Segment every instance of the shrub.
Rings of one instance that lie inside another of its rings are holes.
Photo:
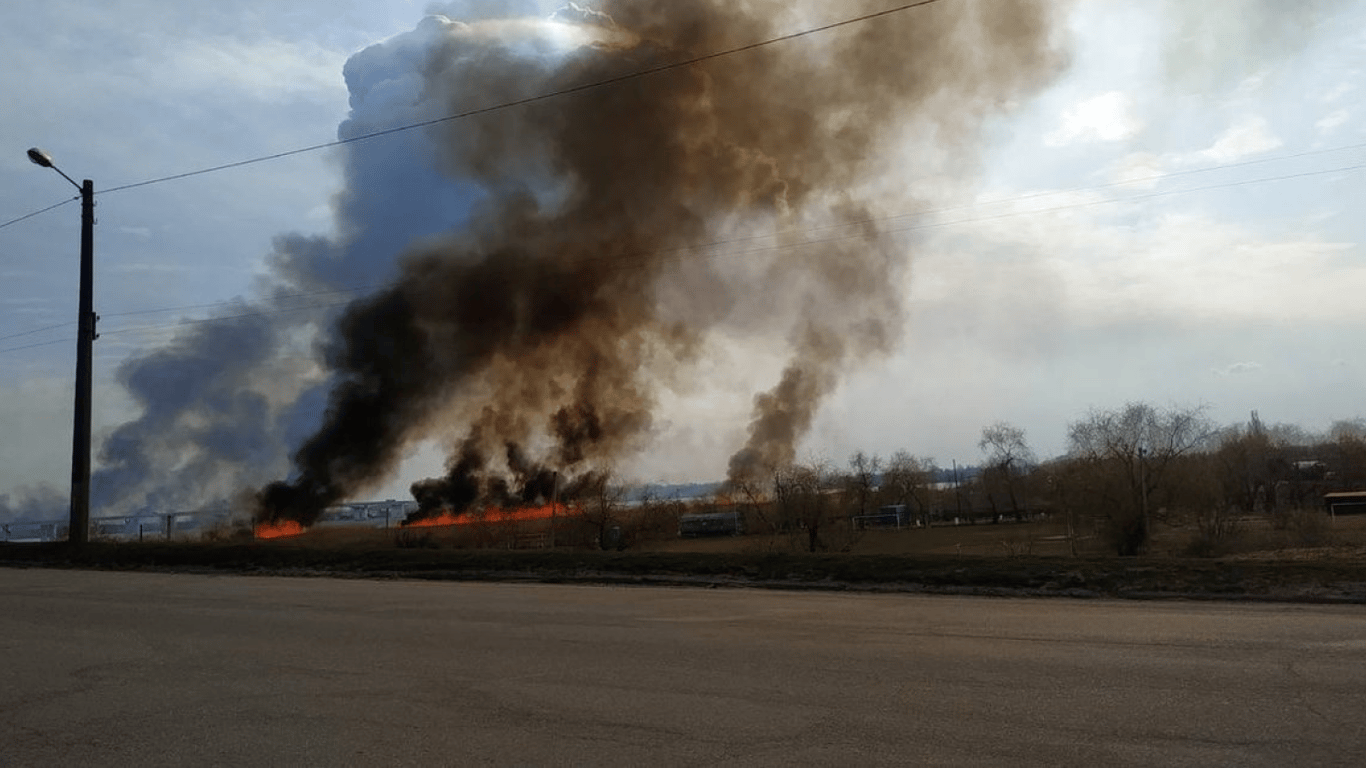
[[[395,532],[395,546],[399,548],[426,548],[435,549],[440,547],[431,529],[423,528],[401,528]]]
[[[1229,553],[1240,532],[1240,524],[1231,507],[1212,507],[1195,515],[1196,532],[1186,547],[1184,554],[1197,557],[1212,557]]]
[[[1285,529],[1289,534],[1293,543],[1302,546],[1323,546],[1329,544],[1332,539],[1332,531],[1329,518],[1325,513],[1314,510],[1296,510],[1290,514]]]

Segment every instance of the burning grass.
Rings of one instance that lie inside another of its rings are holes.
[[[572,510],[564,504],[546,505],[541,506],[506,509],[495,507],[487,507],[478,512],[456,514],[447,510],[432,516],[411,521],[404,526],[410,528],[442,527],[482,523],[489,524],[512,524],[525,522],[551,520],[558,516],[569,517]]]
[[[254,537],[261,540],[269,540],[303,535],[307,529],[297,521],[287,520],[276,523],[264,522],[256,525],[254,529]]]

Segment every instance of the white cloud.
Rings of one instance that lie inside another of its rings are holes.
[[[1357,243],[1331,242],[1304,231],[1267,235],[1248,223],[1224,221],[1209,214],[1178,209],[1167,213],[1164,203],[1090,205],[1083,196],[1074,195],[1077,204],[1065,207],[1036,205],[1036,198],[1018,200],[1014,207],[1023,215],[980,220],[966,236],[967,246],[953,259],[921,258],[916,276],[920,298],[976,296],[1005,315],[1022,317],[1042,284],[1067,311],[1066,325],[1073,328],[1100,328],[1159,318],[1184,327],[1210,322],[1235,323],[1251,320],[1278,322],[1353,321],[1360,314],[1349,303],[1322,301],[1322,297],[1366,290],[1366,265],[1354,256],[1363,250]],[[993,283],[981,280],[982,270],[1000,273],[1008,266],[985,253],[1036,254],[1038,274],[1007,281],[1010,286],[1030,285],[1030,291],[1001,290],[995,298],[980,298]],[[952,233],[962,243],[965,233]]]
[[[225,36],[189,39],[173,45],[159,56],[142,60],[142,75],[162,89],[201,92],[229,89],[266,101],[279,101],[319,92],[344,100],[345,88],[341,73],[346,56],[343,52],[328,50],[310,42],[292,42],[276,39],[245,40]]]
[[[1254,362],[1237,362],[1213,370],[1216,374],[1222,376],[1231,376],[1252,374],[1261,372],[1265,367],[1260,363]]]
[[[1168,165],[1161,156],[1147,152],[1140,152],[1126,155],[1110,165],[1103,175],[1112,182],[1129,184],[1131,188],[1147,189],[1157,186],[1161,176],[1168,172]]]
[[[1194,154],[1194,159],[1225,163],[1233,162],[1252,155],[1259,154],[1280,147],[1283,143],[1281,139],[1272,133],[1265,119],[1259,116],[1245,116],[1228,127],[1223,133],[1219,135],[1210,147]]]
[[[1233,122],[1204,149],[1190,152],[1171,152],[1160,154],[1149,152],[1130,153],[1111,163],[1103,174],[1110,182],[1129,183],[1138,188],[1154,188],[1164,175],[1181,168],[1234,163],[1283,146],[1282,140],[1272,132],[1265,118],[1249,114]],[[1317,123],[1321,132],[1326,132],[1346,121],[1347,117],[1345,110],[1338,110]]]
[[[1349,112],[1345,109],[1339,109],[1330,113],[1319,120],[1315,123],[1315,127],[1322,133],[1330,133],[1347,122],[1349,118]]]
[[[1320,98],[1323,103],[1328,104],[1335,102],[1357,89],[1356,83],[1348,81],[1340,82],[1324,91]]]
[[[1121,141],[1135,136],[1142,128],[1142,123],[1134,116],[1132,102],[1129,96],[1119,91],[1111,91],[1077,102],[1062,112],[1059,126],[1045,136],[1044,141],[1047,146],[1062,146],[1075,143]]]

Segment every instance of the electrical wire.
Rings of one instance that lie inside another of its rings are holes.
[[[0,336],[0,341],[4,341],[17,338],[75,325],[76,321],[61,323],[11,334],[4,336]]]
[[[359,135],[194,170],[111,187],[96,191],[97,195],[109,194],[271,161],[359,142],[539,102],[670,71],[788,41],[934,4],[941,0],[920,0],[914,2],[753,43],[570,87],[422,121],[406,124]],[[0,230],[78,199],[77,197],[18,217],[0,224]]]
[[[194,305],[183,305],[153,309],[131,310],[118,312],[104,313],[100,316],[105,318],[120,317],[213,308],[230,306],[240,302],[239,298]],[[370,284],[360,286],[344,287],[303,293],[277,294],[270,297],[276,301],[308,298],[341,294],[359,294],[379,287],[383,284]],[[1,341],[6,337],[0,337]]]
[[[356,136],[195,170],[112,187],[103,190],[103,195],[284,158],[368,140],[535,103],[646,77],[753,50],[892,15],[936,3],[941,0],[918,0],[895,7],[732,48],[552,91],[431,119],[380,130]]]
[[[348,306],[351,301],[320,304],[315,304],[284,308],[266,309],[216,317],[182,320],[175,323],[119,328],[101,332],[101,335],[112,335],[163,330],[218,323],[241,319],[265,317],[317,309],[323,309]]]
[[[933,4],[940,0],[921,0],[741,46],[507,102],[347,138],[104,189],[102,195],[269,161],[362,141],[577,93],[681,68]],[[1090,191],[1202,173],[1366,147],[1364,143],[1161,174],[1072,189],[1045,191],[1024,196],[838,223],[805,230],[769,233],[669,250],[669,252],[700,251],[744,242],[793,236],[912,217],[921,217],[1063,194]],[[1113,203],[1336,172],[1358,170],[1364,166],[1357,165],[1179,190],[1171,190],[1119,199],[1083,202],[1034,211],[1015,212],[943,222],[924,223],[885,231],[891,233],[1063,210],[1069,208]],[[136,328],[110,330],[107,334],[175,328],[195,324],[338,305],[326,304],[250,313]],[[712,253],[707,258],[818,245],[859,235],[846,235],[739,251]],[[232,303],[227,302],[122,312],[108,315],[114,317],[214,307]],[[75,201],[77,196],[0,224],[3,228]],[[71,325],[66,323],[0,337],[0,342]],[[378,286],[368,286],[294,296],[359,293]],[[1,349],[2,353],[61,343],[55,340]],[[627,257],[640,263],[666,251]]]
[[[989,199],[961,205],[918,210],[884,216],[853,220],[797,230],[776,231],[663,250],[643,255],[638,258],[684,252],[704,251],[722,246],[770,239],[808,235],[817,232],[889,222],[912,217],[922,217],[1020,202],[1062,195],[1090,192],[1169,179],[1365,148],[1366,143],[1313,150],[1152,175],[1101,184],[1042,191],[1013,197]],[[1294,178],[1301,176],[1358,170],[1362,166],[1354,165],[1255,179],[1235,181],[1182,190],[1170,190],[1125,198],[1132,200]],[[232,304],[234,299],[208,303],[102,313],[102,317],[109,318],[215,308]],[[275,295],[274,300],[289,300],[343,294],[359,295],[384,286],[377,283],[311,292]],[[74,321],[0,337],[2,341],[73,325]],[[1122,202],[1124,198],[1079,203],[1033,211],[1039,213],[1086,205],[1096,205]],[[1023,214],[1014,212],[995,216],[964,219],[957,223],[967,223]],[[945,226],[947,221],[886,231],[898,232],[935,226]],[[812,240],[812,244],[829,240]]]
[[[785,242],[739,250],[707,250],[743,242],[856,226],[873,221],[882,221],[913,216],[932,216],[956,210],[1035,199],[1043,194],[1063,194],[1115,186],[1109,184],[1089,187],[996,200],[974,205],[929,210],[858,222],[848,222],[796,232],[772,233],[665,250],[581,260],[571,266],[574,271],[606,266],[624,270],[643,268],[667,255],[688,252],[699,253],[699,258],[737,257],[817,246],[864,237],[862,231],[797,242]],[[1366,170],[1366,163],[1213,184],[1190,188],[1160,191],[1118,198],[1075,202],[1041,209],[1016,211],[944,221],[924,222],[883,230],[882,234],[898,234],[943,227],[1051,213],[1072,209],[1128,203],[1162,197],[1256,184]],[[263,317],[295,312],[348,306],[351,301],[343,301],[255,311],[240,314],[102,331],[101,335],[162,331],[252,317]],[[0,349],[1,354],[67,342],[75,339],[62,339]],[[292,295],[297,298],[345,293],[360,293],[367,289],[359,287]],[[68,323],[5,337],[12,338],[64,326]],[[196,308],[192,306],[147,311],[152,312]],[[229,302],[221,302],[204,306],[221,306]],[[124,312],[123,317],[141,312]]]
[[[35,343],[19,346],[0,349],[0,354],[13,352],[57,344],[75,342],[75,337],[67,339],[60,339]]]
[[[0,223],[0,230],[12,225],[34,217],[63,206],[80,199],[79,196],[67,199],[44,208],[29,213],[7,221]]]

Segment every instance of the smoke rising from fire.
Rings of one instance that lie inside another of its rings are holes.
[[[1049,4],[1031,0],[943,2],[813,36],[430,127],[437,169],[470,192],[458,226],[411,242],[392,285],[350,306],[323,347],[332,385],[323,423],[295,454],[295,476],[261,492],[262,517],[312,522],[327,506],[383,481],[415,440],[437,438],[452,446],[447,475],[413,486],[425,508],[460,508],[490,495],[545,497],[547,472],[574,479],[600,473],[649,442],[658,392],[704,355],[710,331],[721,328],[786,339],[791,357],[778,385],[756,397],[748,441],[729,462],[731,480],[745,479],[791,459],[817,408],[847,366],[894,348],[903,322],[897,277],[906,266],[906,248],[878,230],[879,201],[865,191],[888,170],[883,157],[909,126],[918,126],[949,152],[963,152],[983,117],[1044,83],[1060,64],[1051,42]],[[407,46],[426,101],[452,114],[610,79],[778,36],[830,10],[819,4],[607,1],[591,12],[572,5],[550,21],[426,19]],[[840,16],[879,10],[870,3],[845,3]],[[761,231],[782,233],[761,241],[744,240]]]
[[[879,228],[877,218],[917,207],[907,192],[919,170],[901,162],[908,144],[938,172],[970,172],[980,124],[1043,86],[1061,66],[1049,3],[1038,0],[946,0],[932,5],[599,88],[340,147],[344,186],[334,199],[331,235],[280,235],[255,292],[188,326],[172,343],[125,361],[116,374],[141,415],[111,431],[100,447],[92,507],[107,515],[233,507],[273,478],[287,478],[262,494],[264,517],[310,522],[325,506],[371,490],[419,440],[443,443],[450,456],[446,475],[413,486],[423,509],[458,508],[470,497],[523,505],[593,486],[623,458],[647,449],[662,420],[658,395],[694,376],[719,336],[786,357],[773,388],[755,395],[747,440],[735,447],[726,471],[735,481],[787,462],[845,369],[895,347],[903,322],[899,277],[907,267],[909,245]],[[640,71],[882,9],[871,2],[613,2],[591,9],[569,6],[549,18],[498,12],[496,3],[461,3],[351,57],[344,69],[352,111],[337,131],[342,140]],[[0,500],[0,515],[56,516],[65,493]]]

